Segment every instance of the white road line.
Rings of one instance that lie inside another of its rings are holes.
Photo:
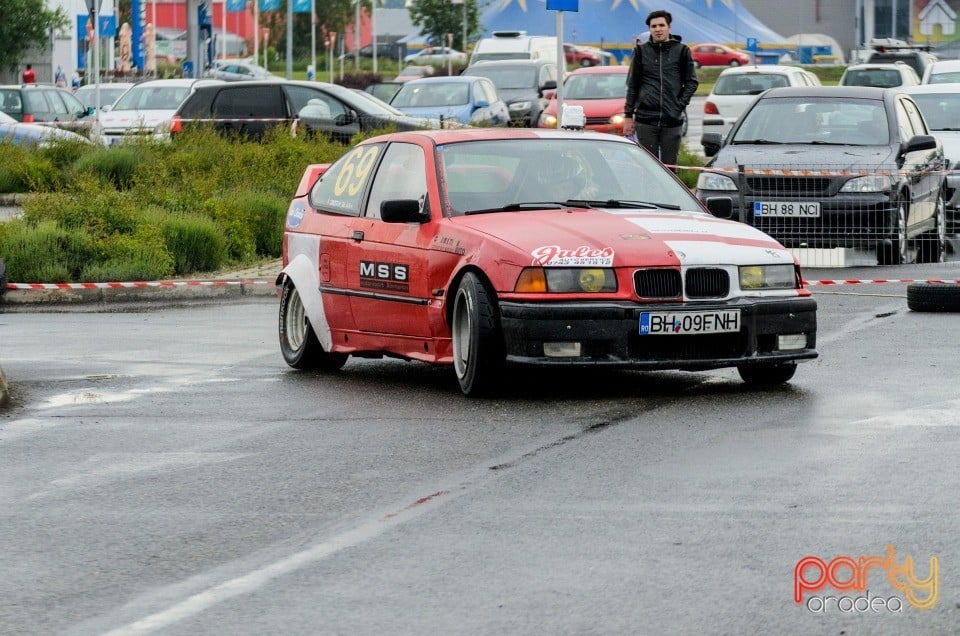
[[[107,632],[106,636],[130,636],[149,633],[200,613],[213,606],[234,597],[251,592],[279,577],[311,565],[343,550],[361,544],[379,536],[388,530],[417,517],[460,496],[467,491],[467,483],[455,488],[441,491],[417,500],[395,512],[359,526],[290,556],[200,592],[166,609]]]

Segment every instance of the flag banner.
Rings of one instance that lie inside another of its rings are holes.
[[[259,9],[261,12],[272,11],[280,10],[281,6],[281,0],[259,0]]]
[[[226,0],[226,11],[235,13],[244,11],[246,8],[247,0]]]
[[[311,0],[293,0],[293,13],[310,13],[311,7]]]

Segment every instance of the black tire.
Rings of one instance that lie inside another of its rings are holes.
[[[910,310],[920,312],[955,312],[960,311],[960,285],[948,283],[922,283],[912,283],[907,286],[907,305]]]
[[[282,355],[289,366],[299,369],[318,369],[328,371],[334,371],[343,367],[348,356],[343,354],[333,354],[325,351],[317,338],[307,317],[298,291],[291,281],[286,281],[281,295],[279,315],[279,337]]]
[[[944,197],[942,190],[938,195],[935,214],[935,221],[936,225],[934,231],[926,234],[920,239],[918,259],[918,262],[929,263],[943,262],[945,260],[946,248],[946,217]]]
[[[879,265],[896,265],[908,263],[908,242],[906,229],[907,209],[907,203],[903,197],[899,197],[894,201],[895,211],[895,217],[890,221],[895,222],[895,227],[891,227],[889,241],[881,241],[877,246],[877,257]]]
[[[742,365],[737,367],[739,374],[744,382],[750,385],[757,386],[771,386],[788,383],[796,373],[797,363],[776,363],[778,364],[760,365]]]
[[[454,296],[451,318],[451,330],[455,373],[462,392],[469,396],[488,395],[495,390],[505,364],[504,344],[497,310],[492,293],[474,272],[467,272],[461,281]]]
[[[740,62],[738,60],[732,59],[734,60],[730,60],[729,65],[731,67],[736,67],[740,66]]]
[[[589,67],[593,65],[593,63],[590,59],[584,58],[580,61],[581,67]]]
[[[4,261],[0,258],[0,298],[7,292],[8,279],[6,271],[6,267]]]

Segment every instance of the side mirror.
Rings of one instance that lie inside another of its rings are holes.
[[[82,117],[85,116],[89,116],[94,115],[96,110],[94,106],[89,106],[91,107],[87,107],[85,111],[81,111],[78,115]],[[105,112],[109,107],[105,105],[100,108]]]
[[[718,153],[723,141],[722,135],[719,133],[704,133],[701,138],[701,144],[704,149],[704,153],[708,156],[712,156]]]
[[[485,108],[490,106],[489,102],[485,100],[481,99],[482,100],[477,100],[475,103],[475,107],[478,108]]]
[[[544,91],[557,89],[557,82],[554,80],[548,80],[538,89],[542,95]]]
[[[928,135],[916,135],[909,140],[905,145],[903,149],[903,153],[935,149],[937,145],[937,142],[935,137]]]
[[[733,217],[733,206],[731,197],[708,197],[705,202],[705,205],[713,216],[724,219],[729,219]]]
[[[427,211],[421,212],[421,205],[419,200],[415,199],[398,199],[396,200],[389,200],[381,202],[380,212],[380,216],[383,221],[389,223],[404,223],[415,222],[419,223],[430,219]]]
[[[335,118],[334,122],[336,126],[344,126],[349,125],[355,123],[358,119],[356,114],[352,111],[340,114]]]

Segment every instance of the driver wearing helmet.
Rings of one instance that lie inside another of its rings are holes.
[[[588,175],[587,170],[581,157],[573,153],[565,152],[561,154],[542,157],[535,167],[535,179],[542,200],[551,201],[564,201],[569,199],[590,198],[595,188],[588,187]]]

